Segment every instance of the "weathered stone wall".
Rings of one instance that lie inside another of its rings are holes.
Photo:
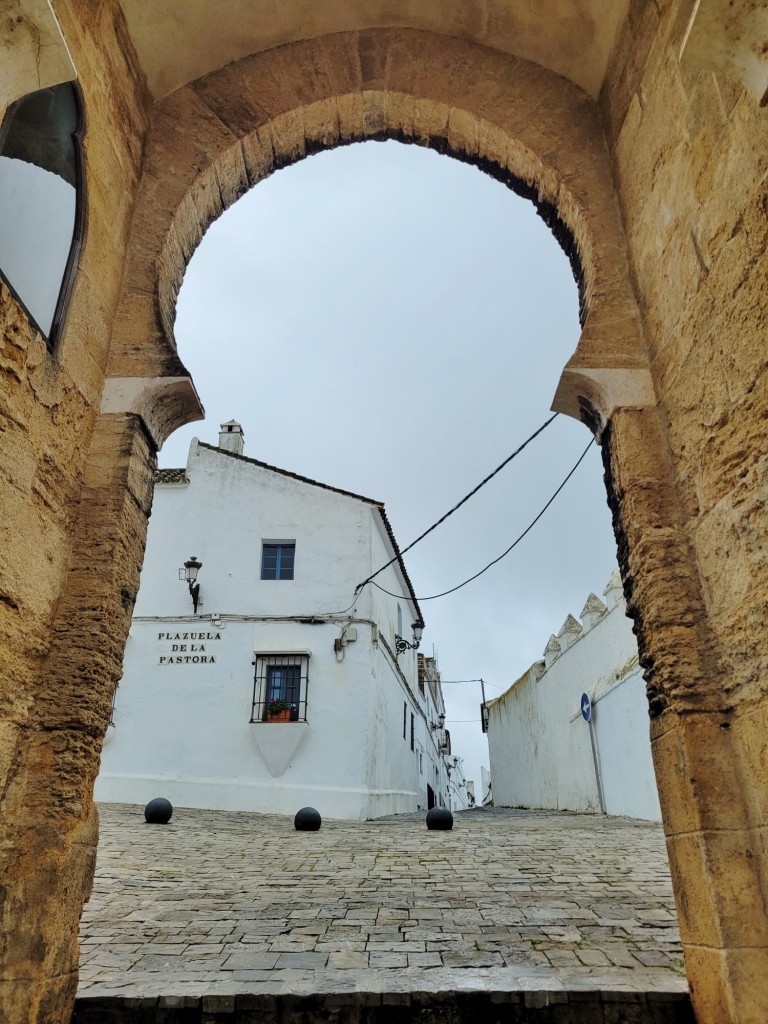
[[[115,479],[116,453],[93,449],[109,338],[123,270],[123,255],[147,123],[145,94],[119,14],[112,4],[95,4],[85,0],[62,0],[54,5],[75,64],[84,100],[86,123],[87,232],[63,335],[55,353],[50,353],[6,288],[0,289],[0,514],[8,533],[0,566],[0,634],[3,638],[3,671],[0,675],[0,886],[0,1018],[4,1021],[60,1021],[75,992],[77,959],[76,929],[81,906],[89,885],[98,829],[90,795],[101,739],[108,720],[112,687],[118,677],[141,549],[141,518],[147,511],[147,485],[133,488],[144,500],[140,516],[125,477]],[[123,530],[133,531],[131,556],[122,565],[117,551]],[[98,466],[108,464],[113,492],[105,496]],[[12,84],[22,94],[39,86],[21,77]],[[23,34],[25,22],[13,20],[12,28]],[[1,108],[16,95],[0,97]]]
[[[768,111],[733,78],[688,59],[683,43],[694,6],[692,0],[635,2],[601,97],[637,294],[643,315],[660,412],[654,427],[624,415],[612,426],[610,470],[618,525],[626,538],[625,583],[637,614],[651,701],[653,748],[694,1003],[701,1022],[764,1021],[768,1016],[766,969],[768,962],[768,842],[768,724],[765,628],[768,599],[765,517],[767,503],[768,329]],[[640,472],[658,477],[666,461],[667,485],[641,490],[626,481]],[[665,543],[658,528],[666,521],[680,524],[668,537],[666,556],[654,565]]]

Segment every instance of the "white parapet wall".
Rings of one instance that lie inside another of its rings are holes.
[[[559,631],[547,642],[543,660],[535,663],[503,695],[488,704],[488,733],[494,803],[498,806],[572,810],[661,820],[651,756],[647,704],[634,633],[626,612],[617,570],[604,590],[605,602],[590,593],[579,619],[569,614]],[[591,703],[591,725],[581,716],[581,694],[588,693]]]

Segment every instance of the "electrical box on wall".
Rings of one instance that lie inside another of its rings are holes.
[[[334,640],[334,649],[336,653],[343,651],[348,645],[350,643],[357,641],[358,635],[356,627],[348,627],[342,634],[342,635]]]

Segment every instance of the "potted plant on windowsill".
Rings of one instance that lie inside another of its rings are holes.
[[[271,722],[290,721],[291,717],[291,709],[282,699],[274,699],[267,702],[266,709],[266,721]]]

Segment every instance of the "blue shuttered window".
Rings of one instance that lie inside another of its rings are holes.
[[[294,580],[295,544],[270,544],[264,543],[262,549],[261,580]]]

